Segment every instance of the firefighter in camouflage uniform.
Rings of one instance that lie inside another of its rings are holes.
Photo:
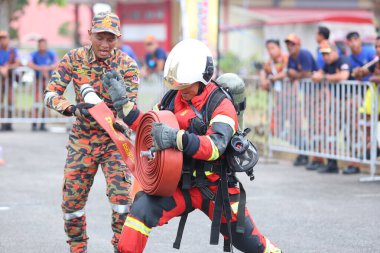
[[[132,200],[129,195],[131,187],[131,175],[115,145],[106,133],[89,114],[87,110],[93,105],[84,102],[80,95],[80,87],[84,84],[90,84],[101,99],[117,114],[107,91],[101,83],[105,74],[113,69],[123,77],[126,91],[125,97],[136,102],[139,77],[138,67],[135,61],[115,47],[120,36],[120,20],[114,13],[98,13],[92,20],[92,26],[89,32],[91,45],[69,51],[63,58],[55,71],[45,92],[45,102],[47,106],[66,116],[75,116],[76,120],[69,135],[68,153],[64,173],[62,211],[63,209],[64,225],[65,231],[69,239],[70,251],[78,253],[87,252],[87,243],[85,206],[89,192],[99,165],[101,165],[106,181],[107,187],[106,191],[112,210],[112,229],[114,233],[112,240],[116,253],[120,234]],[[64,96],[65,89],[72,80],[74,86],[77,104],[70,103]]]

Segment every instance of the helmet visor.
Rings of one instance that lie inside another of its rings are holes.
[[[168,89],[175,90],[180,90],[188,87],[192,85],[192,82],[191,84],[187,83],[181,83],[176,80],[176,79],[171,76],[167,75],[169,76],[165,76],[163,81],[165,85]]]

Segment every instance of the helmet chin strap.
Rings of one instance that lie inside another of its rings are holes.
[[[210,81],[213,75],[214,71],[214,69],[213,60],[211,56],[207,56],[206,63],[205,72],[204,70],[203,76],[202,76],[205,81],[208,82]]]
[[[197,95],[200,95],[203,91],[205,87],[205,85],[201,82],[199,82],[199,85]]]

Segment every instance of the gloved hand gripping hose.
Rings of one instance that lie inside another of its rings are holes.
[[[182,152],[173,148],[163,150],[152,153],[151,148],[153,144],[153,140],[151,134],[152,126],[153,122],[162,122],[173,128],[179,128],[178,123],[173,113],[169,111],[148,111],[142,118],[136,134],[136,141],[135,145],[136,151],[136,168],[134,172],[134,175],[139,182],[142,189],[147,193],[151,195],[164,196],[171,196],[177,188],[181,175],[183,160]]]

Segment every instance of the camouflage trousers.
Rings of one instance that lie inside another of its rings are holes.
[[[86,143],[86,140],[78,140],[73,143],[71,139],[67,148],[68,154],[64,171],[63,194],[62,208],[64,215],[64,229],[69,239],[67,242],[69,243],[71,252],[80,253],[87,252],[87,242],[85,206],[90,189],[92,185],[99,166],[100,165],[106,180],[107,189],[106,194],[109,200],[112,210],[112,229],[114,234],[111,241],[117,253],[117,246],[124,222],[129,211],[129,207],[131,203],[130,193],[131,187],[131,175],[115,146],[109,138],[102,143],[103,136],[99,139]]]

